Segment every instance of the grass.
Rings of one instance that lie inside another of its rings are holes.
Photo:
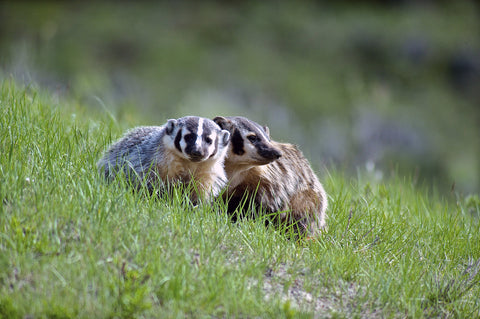
[[[242,221],[232,224],[223,212],[225,208],[220,202],[208,206],[190,207],[178,192],[167,198],[155,199],[135,194],[121,185],[106,184],[97,173],[95,164],[106,146],[128,127],[124,122],[117,123],[109,115],[85,107],[74,100],[56,101],[49,94],[34,87],[20,88],[8,79],[0,83],[0,215],[0,318],[50,317],[65,318],[239,317],[476,317],[480,316],[480,223],[480,199],[474,194],[448,202],[395,174],[387,180],[380,181],[360,170],[357,178],[347,179],[334,169],[324,174],[322,180],[330,198],[328,232],[317,240],[296,243],[258,221]]]

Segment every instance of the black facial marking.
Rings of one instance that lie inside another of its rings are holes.
[[[195,143],[196,142],[196,138],[197,138],[196,134],[190,133],[185,135],[184,139],[187,144],[188,145],[192,143]]]
[[[185,149],[185,153],[191,155],[194,153],[199,156],[198,151],[196,145],[196,134],[190,133],[185,135],[184,139],[186,143]]]
[[[182,137],[182,131],[183,130],[179,129],[175,138],[174,143],[175,147],[181,152],[182,152],[180,144],[180,141]]]
[[[243,155],[245,152],[243,148],[244,148],[244,144],[243,139],[239,130],[237,129],[235,129],[232,135],[231,140],[232,145],[233,149],[233,153],[239,155]]]

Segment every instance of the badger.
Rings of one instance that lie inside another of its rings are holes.
[[[259,212],[271,215],[277,225],[283,225],[293,230],[297,236],[316,237],[326,228],[326,220],[327,196],[325,190],[310,166],[309,162],[295,145],[284,143],[279,143],[271,140],[268,127],[259,124],[244,117],[217,117],[213,119],[221,128],[229,131],[231,135],[229,146],[225,162],[225,169],[228,180],[227,190],[222,197],[228,202],[227,210],[235,221],[238,214],[252,216],[252,211],[244,213],[253,207],[253,217],[258,216]]]
[[[195,204],[202,198],[209,200],[217,196],[221,190],[225,187],[227,180],[223,165],[227,150],[230,134],[227,130],[222,130],[216,123],[209,119],[195,116],[187,116],[177,119],[170,119],[162,126],[141,126],[128,131],[124,136],[111,145],[97,164],[100,174],[104,176],[106,180],[112,181],[120,174],[124,174],[129,182],[137,189],[146,186],[151,193],[161,194],[171,184],[189,185],[194,184],[194,189],[190,187],[190,199]]]

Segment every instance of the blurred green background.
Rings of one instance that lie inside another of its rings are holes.
[[[396,173],[410,177],[421,185],[433,186],[446,194],[452,191],[463,193],[480,192],[480,10],[474,1],[391,1],[283,2],[223,1],[195,2],[46,2],[0,2],[0,73],[3,78],[11,77],[26,84],[34,83],[47,88],[56,96],[74,98],[84,107],[112,112],[122,129],[135,125],[163,124],[167,119],[192,114],[208,117],[219,115],[243,115],[269,126],[274,139],[298,144],[316,168],[340,169],[355,175],[361,169],[380,179]]]

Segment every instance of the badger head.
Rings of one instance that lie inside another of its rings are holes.
[[[165,127],[165,136],[171,149],[179,156],[193,162],[201,162],[222,157],[226,152],[230,137],[230,133],[226,130],[222,130],[216,123],[209,119],[195,116],[187,116],[176,120],[170,118]]]
[[[229,131],[231,135],[229,148],[227,157],[227,161],[231,163],[243,165],[265,165],[281,157],[282,155],[281,151],[271,143],[268,127],[262,126],[255,122],[243,117],[235,116],[237,117],[216,117],[212,120],[222,128]]]

